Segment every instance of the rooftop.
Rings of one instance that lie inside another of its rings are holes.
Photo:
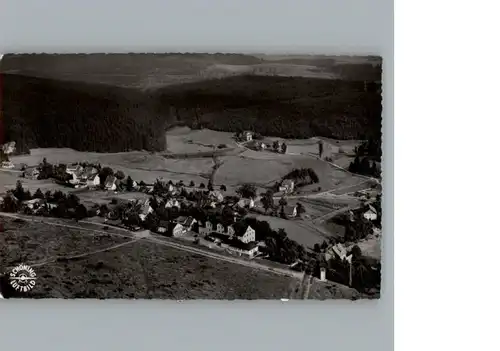
[[[243,250],[250,250],[258,246],[257,242],[244,243],[237,239],[231,239],[227,236],[216,232],[212,232],[210,235],[211,236],[218,239],[225,244]]]

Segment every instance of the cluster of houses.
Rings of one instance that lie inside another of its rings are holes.
[[[22,202],[15,196],[9,192],[4,197],[0,197],[0,206],[4,202],[6,197],[8,197],[15,203],[21,206],[21,210],[30,209],[33,214],[37,214],[39,212],[44,210],[49,211],[57,207],[57,204],[47,202],[45,199],[34,198],[34,199],[23,201]]]
[[[376,221],[378,216],[377,211],[370,203],[367,210],[363,212],[362,216],[367,220],[372,221]],[[353,211],[351,209],[348,213],[350,221],[354,221],[355,219],[355,215]]]
[[[38,179],[39,174],[40,176],[40,171],[38,167],[34,166],[35,167],[29,167],[25,168],[22,174],[23,177],[34,180]]]
[[[73,177],[68,182],[76,188],[84,188],[82,187],[94,188],[100,185],[100,181],[99,172],[97,168],[90,166],[84,167],[80,165],[68,165],[66,168],[66,173]]]
[[[258,140],[253,140],[252,142],[248,144],[249,147],[255,149],[253,150],[261,151],[266,150],[273,151],[277,153],[285,153],[287,152],[287,148],[285,143],[281,141],[276,141],[271,144]]]
[[[259,249],[259,245],[256,240],[255,230],[247,225],[239,225],[236,223],[228,225],[224,225],[221,223],[214,223],[210,221],[206,221],[205,223],[198,223],[191,217],[179,217],[172,229],[172,235],[175,237],[179,237],[183,235],[187,232],[193,230],[193,225],[197,224],[197,232],[206,239],[213,242],[219,246],[237,254],[252,257],[258,253]],[[158,229],[167,231],[164,226]]]
[[[254,133],[250,131],[244,131],[239,133],[237,137],[240,141],[248,143],[247,146],[254,149],[258,151],[265,150],[271,150],[278,153],[286,153],[287,148],[285,143],[279,140],[275,141],[271,144],[263,142],[264,141],[254,139]]]
[[[110,191],[115,191],[120,183],[120,180],[114,175],[108,175],[103,184],[101,184],[101,179],[99,175],[99,170],[93,166],[84,166],[77,164],[71,164],[66,166],[65,173],[71,177],[68,182],[71,185],[76,188],[86,188],[93,189],[103,185],[104,189]],[[35,166],[31,167],[27,167],[23,168],[22,176],[29,179],[38,179],[40,172],[39,167]],[[137,189],[137,182],[133,181],[133,187]]]
[[[181,216],[174,220],[170,221],[161,220],[157,225],[155,231],[160,234],[170,235],[176,238],[181,238],[190,232],[198,233],[207,240],[213,242],[219,246],[237,254],[252,257],[258,253],[259,244],[255,241],[255,230],[249,226],[245,226],[237,224],[235,216],[233,224],[225,225],[208,221],[204,223],[199,223],[195,218],[191,217]],[[140,207],[139,214],[141,220],[144,220],[148,213],[152,213],[153,209],[150,205],[149,200],[135,202],[135,205]],[[115,214],[112,210],[105,220],[106,224],[117,226],[121,226],[121,220],[117,219]],[[137,227],[131,229],[136,230],[141,229]]]

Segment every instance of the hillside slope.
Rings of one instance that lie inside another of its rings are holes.
[[[333,78],[339,78],[349,80],[365,80],[380,81],[381,73],[381,57],[351,56],[304,56],[299,58],[294,56],[275,57],[266,55],[232,54],[182,53],[149,54],[131,53],[126,54],[9,54],[4,56],[0,64],[0,70],[4,72],[53,79],[105,84],[116,86],[140,88],[155,88],[168,85],[192,82],[212,78],[222,78],[240,74],[252,73],[261,75],[280,76],[299,76]]]
[[[40,147],[68,147],[82,151],[117,152],[133,149],[164,150],[164,137],[165,119],[155,112],[151,97],[147,94],[132,90],[108,86],[69,82],[7,74],[2,74],[2,118],[5,141],[16,141],[18,151],[24,151],[29,148]]]

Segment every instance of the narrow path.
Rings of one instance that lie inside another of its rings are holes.
[[[85,253],[73,255],[63,256],[57,256],[45,259],[41,261],[30,263],[26,263],[32,267],[38,267],[43,266],[50,263],[53,263],[59,260],[69,260],[87,257],[95,254],[103,252],[110,251],[117,248],[132,244],[140,240],[141,239],[135,239],[119,244],[117,244],[104,248]]]
[[[213,185],[215,185],[215,176],[218,170],[223,164],[219,157],[214,155],[212,159],[214,164],[212,168],[212,172],[210,173],[209,182]]]
[[[312,275],[308,275],[308,276],[305,281],[305,285],[302,297],[303,300],[307,300],[309,297],[310,289],[314,278]]]

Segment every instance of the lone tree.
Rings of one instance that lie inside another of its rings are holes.
[[[204,183],[200,183],[200,184],[199,188],[204,189],[205,188],[205,184]]]
[[[126,182],[126,187],[127,191],[132,191],[134,187],[134,183],[131,177],[129,176],[128,175]]]
[[[119,170],[115,173],[116,178],[120,180],[124,179],[125,177],[125,175],[123,171]]]
[[[13,193],[14,196],[21,201],[22,201],[26,200],[25,196],[25,192],[21,182],[19,179],[16,183],[16,187]]]
[[[282,153],[285,154],[286,154],[287,150],[287,146],[284,142],[282,145]]]
[[[304,213],[305,213],[305,209],[303,205],[301,203],[297,203],[297,214],[300,215]]]
[[[285,198],[284,197],[280,198],[279,203],[279,204],[281,208],[281,212],[284,212],[284,208],[287,204],[287,202]]]
[[[220,190],[223,191],[227,191],[227,190],[226,186],[222,184],[221,186],[220,184]]]
[[[274,206],[273,192],[270,190],[263,194],[261,201],[266,212],[267,213],[270,208],[271,210]]]
[[[191,180],[189,184],[190,187],[194,187],[195,185],[194,181]]]
[[[81,220],[87,217],[88,215],[87,210],[85,206],[81,204],[80,204],[76,207],[75,214],[75,219],[77,220]]]
[[[319,153],[319,157],[322,158],[324,150],[324,146],[323,141],[319,141],[318,144]]]
[[[34,194],[33,197],[37,199],[44,199],[44,195],[39,187]]]

